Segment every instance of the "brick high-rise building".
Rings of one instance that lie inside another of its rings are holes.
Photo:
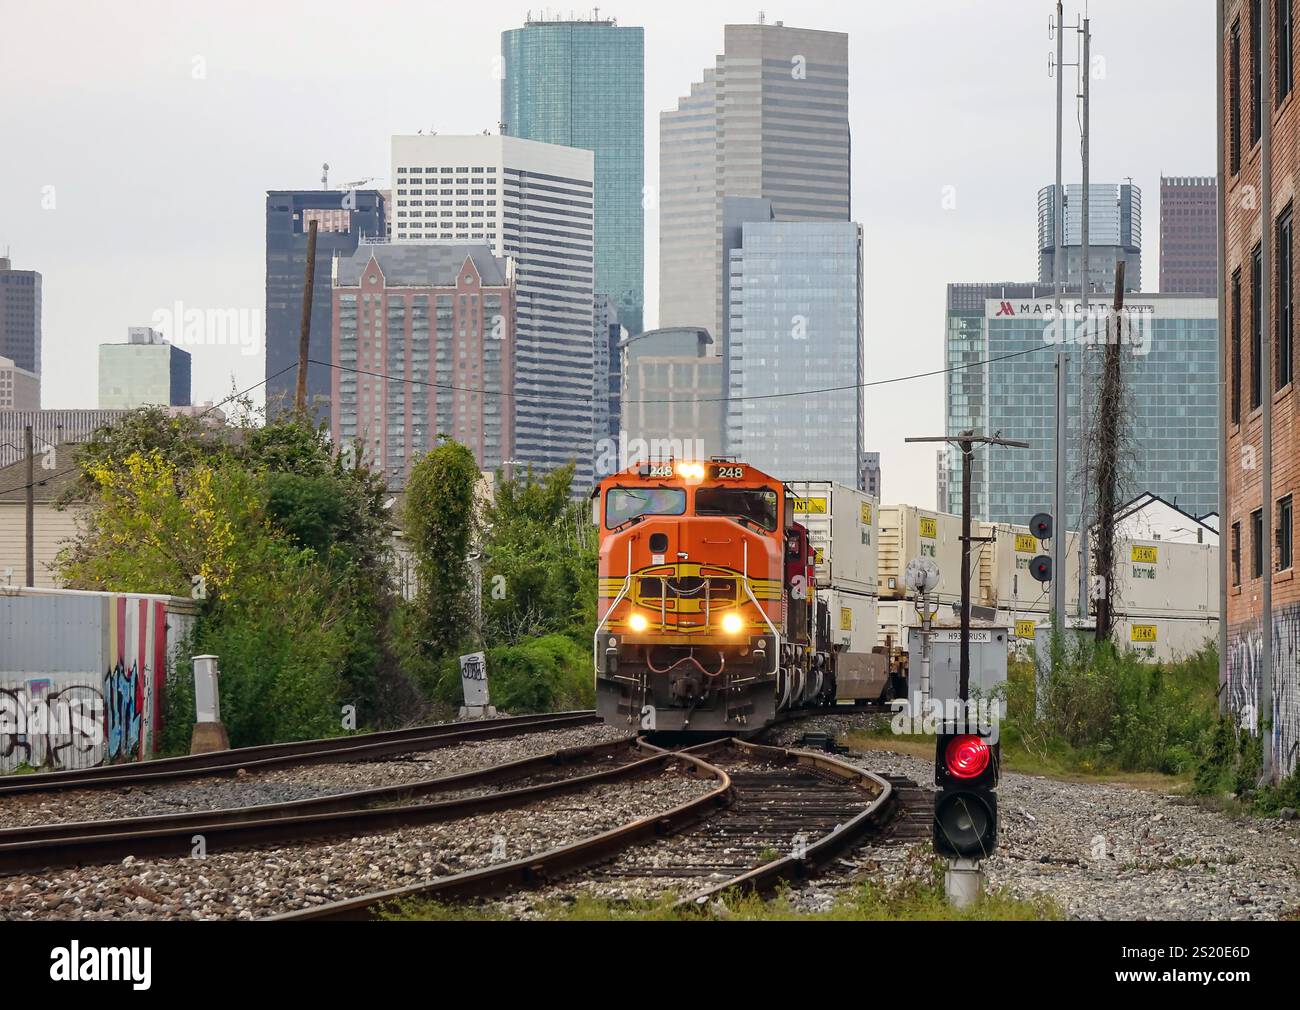
[[[1215,177],[1162,177],[1160,183],[1159,290],[1163,293],[1199,294],[1212,295],[1218,291],[1217,184]]]
[[[1293,773],[1300,757],[1300,655],[1294,646],[1300,630],[1300,578],[1295,578],[1295,515],[1300,486],[1300,395],[1295,378],[1295,295],[1297,275],[1294,238],[1295,184],[1300,172],[1300,113],[1296,105],[1295,36],[1291,5],[1251,0],[1225,0],[1219,31],[1221,139],[1218,169],[1222,203],[1220,307],[1224,320],[1220,366],[1226,380],[1223,457],[1226,614],[1221,696],[1251,731],[1266,733],[1265,763],[1274,778]],[[1263,178],[1267,147],[1269,179]]]
[[[331,429],[336,442],[355,445],[364,461],[383,471],[391,489],[402,487],[416,458],[436,446],[439,434],[448,436],[472,449],[480,469],[493,470],[512,459],[515,413],[511,399],[515,361],[515,284],[512,260],[495,256],[485,243],[362,244],[351,256],[340,256],[334,261],[332,358]]]

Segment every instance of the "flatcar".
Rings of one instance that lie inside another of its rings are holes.
[[[704,462],[672,460],[637,464],[603,479],[593,491],[593,520],[599,527],[599,586],[594,655],[597,710],[606,722],[651,730],[742,733],[762,728],[790,708],[835,698],[824,655],[815,650],[818,615],[808,531],[795,520],[794,499],[780,481],[743,462],[716,457]]]

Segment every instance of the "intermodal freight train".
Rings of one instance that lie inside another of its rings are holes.
[[[593,519],[600,529],[598,611],[593,653],[598,711],[607,722],[662,731],[751,733],[792,708],[835,700],[837,651],[828,602],[817,593],[816,558],[807,527],[796,520],[799,498],[780,481],[743,462],[717,457],[708,461],[644,462],[603,479],[593,492]],[[872,691],[881,691],[888,676],[883,655]]]

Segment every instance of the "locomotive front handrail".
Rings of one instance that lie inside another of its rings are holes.
[[[599,661],[599,639],[603,628],[618,605],[627,595],[631,584],[631,557],[632,549],[631,538],[629,538],[627,546],[627,571],[621,589],[603,616],[599,620],[593,635],[593,657],[594,677],[598,678],[602,667]]]

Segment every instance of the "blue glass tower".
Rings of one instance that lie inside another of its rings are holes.
[[[612,298],[621,324],[631,335],[642,332],[644,289],[644,216],[642,203],[644,179],[644,35],[641,27],[620,27],[612,20],[564,21],[528,21],[523,28],[502,32],[502,132],[515,137],[589,150],[594,152],[595,290]]]

